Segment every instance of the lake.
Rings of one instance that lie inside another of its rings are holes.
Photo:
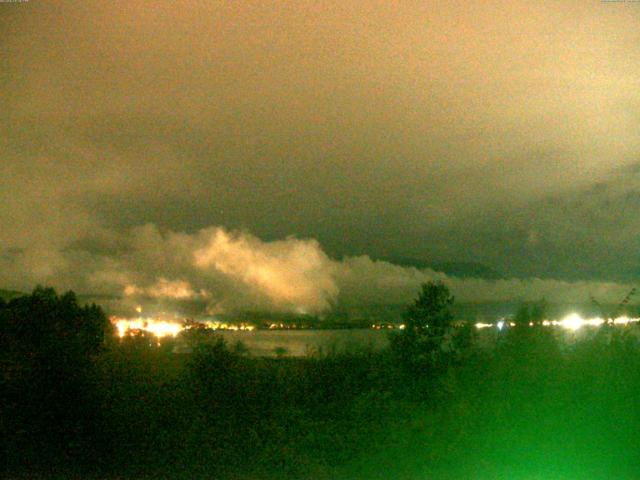
[[[368,329],[344,329],[340,330],[270,330],[238,331],[218,331],[231,348],[238,341],[243,343],[252,355],[259,356],[276,356],[276,349],[284,349],[284,354],[288,356],[304,356],[315,353],[340,352],[360,348],[370,348],[376,350],[384,348],[388,343],[388,337],[389,331]]]
[[[337,353],[351,350],[364,349],[381,350],[389,344],[389,335],[392,330],[357,329],[343,329],[339,330],[274,330],[230,331],[222,330],[218,332],[232,348],[239,340],[246,346],[250,354],[256,356],[276,356],[277,349],[282,349],[281,354],[288,356],[299,357],[317,353]],[[583,327],[576,331],[569,330],[557,327],[548,327],[553,329],[554,333],[560,344],[569,347],[577,341],[586,339],[596,334],[599,329],[592,327]],[[494,347],[497,341],[507,333],[494,328],[489,328],[478,331],[477,344],[481,349],[490,349]],[[640,329],[635,326],[616,327],[615,331],[625,329],[639,342],[640,340]]]

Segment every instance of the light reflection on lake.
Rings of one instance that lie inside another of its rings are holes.
[[[277,356],[278,350],[282,355],[299,357],[314,354],[338,353],[348,351],[356,351],[364,349],[381,350],[389,344],[389,336],[392,330],[356,329],[344,329],[340,330],[257,330],[249,332],[243,331],[218,331],[231,349],[239,341],[248,349],[248,353],[255,356]],[[591,338],[599,332],[600,328],[586,327],[573,331],[557,327],[550,327],[561,346],[570,348],[577,342]],[[476,344],[480,349],[491,349],[498,345],[500,340],[506,338],[507,331],[500,331],[494,327],[477,331]],[[621,327],[617,326],[604,336],[609,337],[614,330],[619,333],[626,332],[636,341],[640,341],[640,329],[635,326],[629,326]]]
[[[260,356],[276,356],[277,349],[285,349],[278,351],[287,356],[304,356],[317,353],[335,353],[360,349],[369,349],[378,350],[384,348],[388,343],[389,331],[366,329],[341,330],[257,330],[249,332],[237,331],[218,331],[231,349],[239,341],[246,346],[251,355]]]

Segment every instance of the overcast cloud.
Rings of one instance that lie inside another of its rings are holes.
[[[338,299],[411,298],[418,283],[441,274],[395,266],[369,258],[410,257],[430,261],[475,261],[520,280],[461,280],[454,284],[462,299],[500,299],[511,296],[571,295],[582,301],[589,290],[617,296],[640,274],[640,169],[640,9],[637,4],[602,2],[272,2],[33,2],[0,4],[0,168],[0,287],[28,289],[38,282],[85,291],[138,295],[194,297],[211,308],[325,309]]]

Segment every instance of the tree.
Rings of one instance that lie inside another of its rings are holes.
[[[429,332],[429,336],[441,336],[451,324],[453,317],[450,308],[453,304],[454,298],[450,293],[448,287],[441,282],[430,282],[422,285],[422,289],[418,297],[405,313],[404,317],[405,323],[405,331],[414,331],[422,335]]]
[[[524,302],[521,303],[516,312],[514,319],[514,323],[518,326],[528,326],[530,319],[530,312],[528,303]]]
[[[403,316],[404,322],[404,329],[391,337],[391,347],[403,366],[417,373],[427,368],[437,368],[443,366],[449,355],[447,342],[452,336],[451,330],[453,317],[451,310],[454,300],[447,286],[440,282],[429,282],[422,285],[420,293],[414,303],[408,307]]]
[[[277,358],[284,358],[287,354],[288,352],[286,348],[282,346],[276,346],[273,351]]]
[[[546,317],[548,308],[546,300],[544,298],[535,302],[529,303],[525,302],[521,303],[516,312],[514,320],[517,326],[529,326],[530,323],[537,325],[541,324]]]
[[[553,329],[543,328],[543,323],[548,315],[548,304],[544,298],[537,301],[531,302],[522,302],[519,306],[513,319],[516,328],[509,328],[506,333],[505,342],[502,346],[512,357],[521,360],[530,358],[534,355],[554,355],[558,348],[557,341],[553,333]]]
[[[94,360],[112,331],[112,325],[98,306],[80,306],[75,295],[71,291],[59,297],[53,289],[37,287],[31,295],[14,298],[0,309],[0,407],[7,420],[3,434],[15,448],[11,456],[13,461],[31,463],[68,455],[83,455],[84,451],[78,442],[90,438],[97,418],[97,411],[92,396],[92,387],[95,376]],[[18,448],[23,441],[30,449]]]
[[[533,303],[530,314],[530,320],[535,324],[539,324],[543,322],[547,318],[548,310],[548,305],[546,299],[543,298],[538,301]]]

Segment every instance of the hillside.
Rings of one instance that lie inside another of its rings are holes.
[[[0,298],[1,298],[6,301],[10,300],[17,297],[25,295],[25,293],[19,291],[9,290],[0,289]]]

